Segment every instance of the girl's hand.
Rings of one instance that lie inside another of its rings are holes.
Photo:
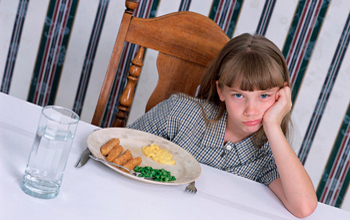
[[[291,95],[291,90],[289,86],[286,86],[282,88],[275,94],[276,96],[276,102],[264,113],[263,120],[263,124],[264,128],[267,126],[272,125],[276,125],[280,126],[283,119],[290,111],[292,106]]]

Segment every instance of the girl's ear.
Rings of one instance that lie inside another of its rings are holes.
[[[225,100],[223,95],[222,90],[219,86],[218,81],[216,81],[216,89],[219,97],[222,102],[224,102],[224,100]]]

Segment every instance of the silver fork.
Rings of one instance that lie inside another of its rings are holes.
[[[129,169],[125,167],[114,163],[103,159],[101,159],[92,155],[91,153],[89,156],[89,157],[94,160],[102,163],[106,163],[111,165],[116,166],[123,169],[127,170],[130,174],[140,178],[152,180],[154,180],[154,178],[150,177],[141,177],[137,176],[141,173],[135,172],[133,170],[129,170]]]
[[[132,171],[127,168],[122,166],[106,160],[102,159],[99,158],[94,156],[91,154],[90,153],[89,157],[94,160],[99,162],[106,163],[111,165],[116,166],[123,169],[127,170],[130,174],[137,176],[137,173]]]
[[[185,189],[186,192],[195,193],[197,192],[197,190],[195,186],[195,181],[194,181],[190,183]]]

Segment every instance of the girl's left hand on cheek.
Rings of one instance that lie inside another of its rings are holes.
[[[276,96],[276,101],[265,113],[263,117],[263,123],[266,124],[275,123],[279,125],[279,127],[285,115],[289,113],[292,107],[291,94],[291,90],[289,86],[286,86],[277,91]]]

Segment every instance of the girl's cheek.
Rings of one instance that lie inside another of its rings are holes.
[[[264,112],[265,112],[277,102],[273,99],[271,99],[271,101],[267,103],[266,104],[264,108]]]

